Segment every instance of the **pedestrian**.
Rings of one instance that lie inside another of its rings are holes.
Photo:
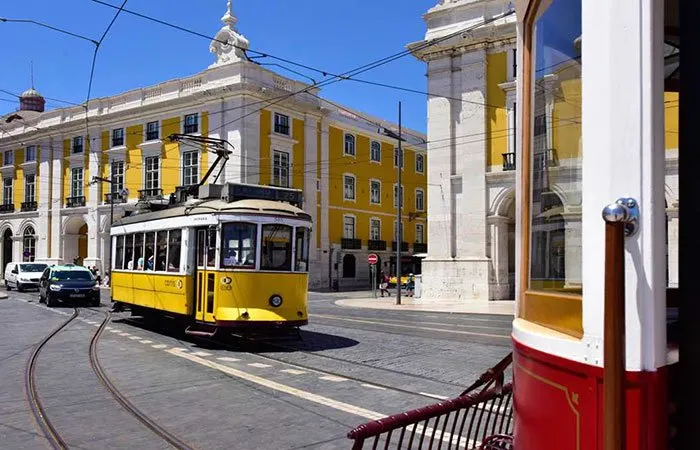
[[[94,275],[98,286],[102,285],[101,284],[101,277],[99,269],[95,265],[94,268]]]
[[[407,284],[407,296],[412,298],[414,294],[414,290],[415,280],[414,276],[411,272],[408,277]]]
[[[388,290],[389,278],[387,274],[383,271],[382,271],[380,277],[381,275],[380,282],[380,286],[379,284],[381,297],[384,297],[384,292],[386,292],[388,298],[390,294]]]

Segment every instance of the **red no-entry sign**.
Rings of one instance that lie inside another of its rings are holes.
[[[378,256],[377,255],[372,253],[373,254],[369,254],[367,260],[368,258],[368,263],[371,265],[377,264],[378,260]]]

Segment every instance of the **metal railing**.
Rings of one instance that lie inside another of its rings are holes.
[[[414,252],[417,253],[427,253],[427,244],[425,243],[414,243]]]
[[[3,203],[5,204],[0,204],[0,213],[10,213],[15,211],[15,207],[13,203]]]
[[[158,199],[162,198],[163,194],[163,190],[160,188],[154,188],[148,189],[139,190],[139,200],[145,200]]]
[[[504,153],[502,154],[503,160],[502,170],[505,171],[512,171],[516,169],[516,162],[515,158],[516,154],[514,152],[510,152],[508,153]]]
[[[105,202],[106,204],[110,204],[112,203],[117,204],[126,203],[128,199],[127,198],[126,196],[120,193],[114,192],[116,193],[106,193],[105,196]]]
[[[368,240],[368,250],[382,251],[386,250],[387,244],[386,246],[386,241],[382,240]]]
[[[408,252],[409,248],[409,246],[408,242],[401,242],[401,251],[404,252]],[[396,241],[392,241],[392,251],[396,251],[397,249],[397,243]]]
[[[346,249],[361,249],[361,240],[359,239],[347,238],[342,238],[341,241],[341,248]]]
[[[86,202],[85,196],[75,196],[71,197],[67,197],[66,200],[66,207],[70,208],[71,207],[80,207],[85,206]]]
[[[21,211],[36,211],[38,207],[38,205],[36,201],[26,201],[21,203]]]
[[[513,383],[504,384],[504,371],[512,361],[512,353],[481,376],[477,381],[458,397],[403,413],[394,415],[358,426],[348,433],[348,438],[354,440],[353,450],[365,449],[365,444],[372,448],[395,449],[480,449],[484,450],[513,448],[512,434],[514,429],[513,392]],[[483,385],[480,391],[475,390]]]

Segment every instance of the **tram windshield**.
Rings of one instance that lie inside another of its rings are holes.
[[[292,261],[292,227],[287,225],[277,224],[262,225],[262,253],[261,270],[284,271],[291,271]]]
[[[254,269],[256,262],[256,251],[257,225],[248,223],[225,223],[222,229],[221,258],[221,268],[230,268]]]

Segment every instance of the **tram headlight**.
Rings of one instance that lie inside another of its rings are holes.
[[[269,299],[269,304],[273,307],[278,307],[282,305],[283,301],[282,297],[280,295],[274,294],[276,295],[272,295]]]
[[[52,291],[59,291],[61,290],[61,286],[59,285],[55,285],[53,284],[49,286],[49,289]]]

